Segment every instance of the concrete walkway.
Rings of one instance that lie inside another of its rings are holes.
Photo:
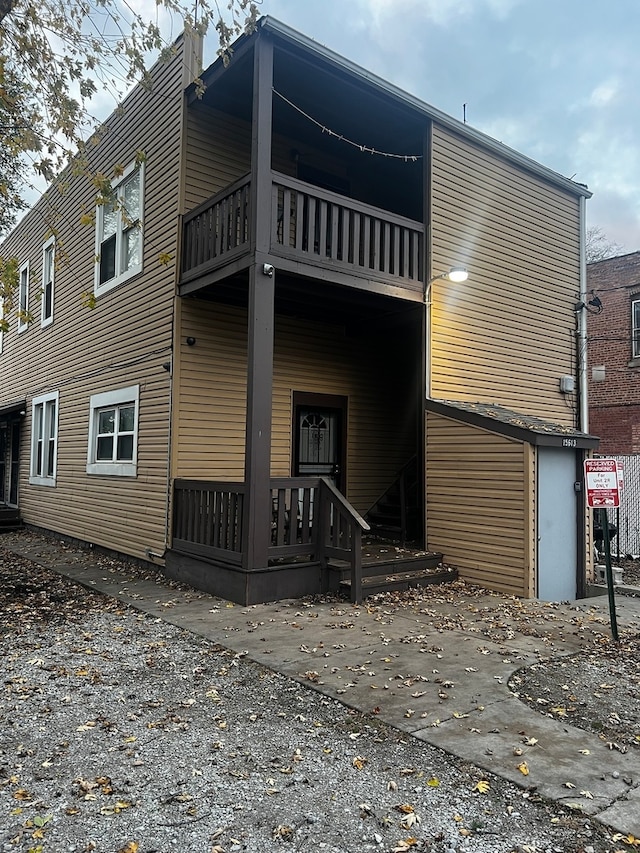
[[[607,597],[591,598],[565,605],[523,602],[496,595],[467,595],[440,588],[410,602],[354,606],[347,602],[306,602],[294,600],[244,607],[192,590],[182,589],[149,572],[37,536],[5,534],[0,541],[4,547],[36,563],[248,657],[367,714],[373,714],[394,727],[522,786],[536,788],[543,796],[580,810],[618,831],[640,837],[640,770],[637,751],[613,752],[598,737],[530,709],[513,695],[507,684],[513,672],[541,660],[573,653],[584,646],[584,637],[597,633],[609,634]],[[617,597],[619,631],[640,631],[640,598]],[[518,767],[525,760],[529,772],[525,777]]]

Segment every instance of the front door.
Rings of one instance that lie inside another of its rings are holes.
[[[293,466],[294,476],[326,477],[332,480],[338,489],[342,491],[345,483],[344,458],[344,431],[346,424],[346,398],[330,395],[313,395],[300,392],[294,395],[294,428],[293,445],[294,451]]]

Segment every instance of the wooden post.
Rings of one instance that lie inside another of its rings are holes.
[[[272,42],[261,35],[256,40],[254,59],[252,137],[251,209],[253,218],[254,262],[249,271],[248,319],[247,412],[246,418],[245,471],[246,494],[244,509],[243,540],[243,567],[247,569],[267,567],[271,528],[271,504],[270,481],[274,324],[275,270],[269,261],[271,196],[271,159],[273,48]]]

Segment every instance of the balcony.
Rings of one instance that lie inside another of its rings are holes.
[[[281,259],[282,269],[318,278],[326,278],[329,272],[335,280],[347,283],[348,278],[355,277],[420,293],[423,287],[424,228],[423,224],[274,172],[272,178],[270,225],[270,255]],[[198,290],[199,281],[244,259],[250,259],[255,231],[251,207],[250,176],[247,175],[202,204],[184,217],[181,277],[181,293]]]

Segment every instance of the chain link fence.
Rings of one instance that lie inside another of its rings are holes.
[[[607,510],[609,524],[616,526],[618,532],[616,538],[612,540],[611,549],[612,555],[617,555],[619,559],[627,556],[640,557],[640,455],[614,457],[623,471],[623,485],[620,496],[620,508]]]

